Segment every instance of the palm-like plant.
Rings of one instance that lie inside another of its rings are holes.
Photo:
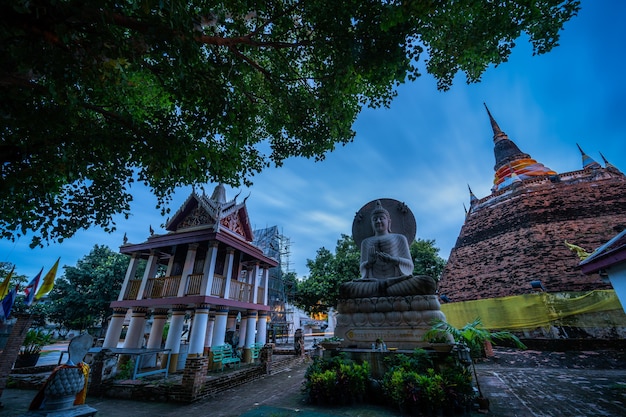
[[[495,344],[495,341],[501,340],[505,340],[513,342],[515,346],[522,349],[527,349],[517,336],[507,331],[497,331],[493,332],[484,328],[480,318],[476,318],[475,320],[459,329],[440,319],[433,322],[431,329],[424,334],[424,340],[440,340],[446,336],[450,335],[456,343],[463,344],[470,348],[471,355],[474,359],[480,356],[486,343],[491,343]]]
[[[40,353],[44,346],[50,343],[52,339],[52,335],[49,333],[41,329],[29,329],[26,334],[24,341],[20,350],[19,355],[35,355]]]

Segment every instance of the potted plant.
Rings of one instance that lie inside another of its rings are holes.
[[[42,329],[29,329],[27,332],[19,352],[14,366],[17,368],[35,366],[40,356],[42,348],[51,342],[52,335]]]
[[[320,341],[320,345],[325,349],[327,350],[331,350],[336,349],[340,347],[343,340],[344,339],[334,336],[333,337],[325,338]]]

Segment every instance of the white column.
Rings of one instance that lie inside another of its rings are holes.
[[[204,352],[208,351],[211,345],[211,343],[213,335],[215,322],[215,313],[212,311],[210,311],[208,321],[204,344]]]
[[[225,285],[224,299],[229,299],[229,295],[232,276],[233,267],[234,261],[234,248],[227,248],[226,264]]]
[[[152,317],[152,325],[146,347],[149,349],[160,349],[162,344],[163,334],[163,330],[168,317],[168,309],[154,309]],[[157,353],[143,356],[142,361],[142,367],[155,367],[157,363]]]
[[[264,285],[264,289],[263,300],[262,304],[267,306],[268,305],[269,305],[268,293],[269,287],[269,269],[267,266],[263,268],[263,274],[264,280],[263,278]]]
[[[259,282],[259,263],[257,262],[254,266],[252,270],[253,279],[251,281],[253,291],[252,294],[252,300],[250,300],[250,302],[255,304],[257,303]]]
[[[248,310],[247,315],[247,320],[246,339],[245,348],[250,348],[254,345],[255,341],[256,332],[257,310]]]
[[[170,349],[170,362],[169,371],[174,373],[177,369],[177,365],[183,329],[186,310],[186,305],[175,305],[172,311],[172,316],[170,321],[170,325],[165,345],[165,349]],[[161,365],[165,366],[166,362]]]
[[[169,277],[170,276],[172,275],[172,271],[174,266],[176,249],[174,249],[172,254],[170,256],[165,274],[165,276]]]
[[[245,345],[243,349],[243,363],[251,363],[253,359],[252,358],[252,348],[255,342],[255,341],[257,314],[257,310],[248,310],[246,316],[247,316],[246,320],[247,322],[246,326],[245,339]]]
[[[134,307],[132,313],[130,322],[124,343],[122,348],[132,349],[141,348],[142,346],[143,337],[145,330],[146,315],[147,309],[144,307]]]
[[[216,311],[214,328],[212,338],[211,346],[217,346],[224,345],[225,340],[226,326],[228,315],[228,310],[229,310],[227,306],[218,306]]]
[[[236,330],[236,326],[237,322],[236,321],[238,312],[236,311],[229,311],[227,322],[227,328],[226,326],[227,331],[232,331]]]
[[[161,348],[163,335],[163,330],[167,320],[168,316],[168,309],[156,309],[153,313],[153,321],[152,326],[147,344],[147,348],[154,349]]]
[[[177,296],[180,297],[184,297],[187,289],[188,281],[189,277],[193,272],[196,255],[198,244],[189,244],[184,265],[183,268]]]
[[[148,259],[146,267],[138,293],[137,299],[140,300],[144,298],[144,294],[146,285],[149,278],[154,278],[158,264],[158,256],[156,251],[152,250]]]
[[[218,242],[211,242],[210,246],[207,251],[206,259],[203,273],[204,275],[201,285],[200,293],[201,295],[210,296],[213,284],[215,271],[215,266],[217,257],[218,249]]]
[[[257,325],[257,329],[256,342],[266,344],[267,334],[267,325],[268,311],[259,311]]]
[[[202,356],[204,352],[204,346],[209,314],[209,304],[200,304],[195,310],[190,338],[189,351],[189,355],[195,355]]]
[[[126,308],[114,308],[112,317],[108,327],[104,342],[102,348],[117,348],[120,338],[127,310]]]
[[[247,336],[246,330],[247,328],[247,311],[246,311],[242,313],[242,316],[239,329],[239,340],[238,347],[242,349],[245,345],[246,340]]]
[[[134,278],[137,269],[139,258],[140,260],[139,254],[133,253],[131,256],[130,262],[126,272],[126,274],[117,300],[122,301],[126,292],[128,285],[129,281]]]

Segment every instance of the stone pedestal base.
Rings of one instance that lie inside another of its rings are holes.
[[[340,300],[338,307],[337,325],[335,331],[335,335],[344,339],[343,347],[362,349],[370,349],[377,338],[383,340],[388,348],[411,349],[428,345],[423,339],[424,333],[430,329],[434,320],[445,320],[445,316],[440,309],[440,304],[436,295],[413,295],[415,296],[378,297]]]

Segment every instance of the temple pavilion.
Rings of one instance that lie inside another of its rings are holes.
[[[111,305],[114,311],[102,348],[120,348],[129,350],[141,348],[169,350],[169,370],[173,372],[184,367],[184,361],[179,360],[186,316],[191,317],[186,355],[199,356],[208,354],[212,346],[223,346],[227,338],[227,333],[238,326],[238,339],[233,347],[242,349],[244,362],[250,360],[250,349],[257,343],[265,343],[269,307],[268,292],[269,270],[279,264],[276,260],[265,255],[261,249],[253,244],[253,234],[246,207],[246,198],[239,204],[236,198],[227,201],[224,185],[216,185],[212,195],[199,194],[194,190],[181,207],[165,224],[166,234],[155,234],[150,226],[150,235],[145,242],[136,244],[124,242],[119,251],[130,256],[130,261],[119,296]],[[152,325],[146,340],[144,336],[148,317],[152,317]],[[123,343],[119,340],[129,314],[130,319]],[[141,260],[146,261],[145,272],[140,276],[137,271]],[[164,347],[162,343],[163,330],[169,320],[169,327]]]

